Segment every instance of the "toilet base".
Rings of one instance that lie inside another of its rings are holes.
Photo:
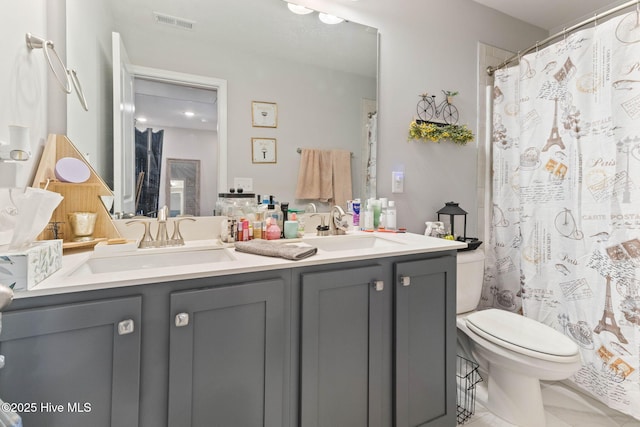
[[[513,371],[504,369],[490,364],[489,368],[487,409],[496,415],[513,424],[522,427],[542,427],[546,425],[543,402],[539,380]]]

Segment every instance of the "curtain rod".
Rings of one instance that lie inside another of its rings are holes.
[[[631,0],[625,3],[600,14],[596,14],[592,17],[583,21],[551,36],[522,51],[520,51],[497,66],[488,66],[486,70],[487,74],[491,76],[493,75],[495,71],[505,67],[522,56],[557,38],[566,36],[566,34],[574,31],[584,26],[597,21],[597,20],[608,16],[634,5],[640,5],[640,0]],[[638,12],[640,14],[640,8]]]

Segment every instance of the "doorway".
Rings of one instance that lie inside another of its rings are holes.
[[[217,166],[218,124],[217,89],[195,87],[145,78],[135,77],[134,81],[136,166],[136,201],[135,212],[140,215],[153,216],[159,207],[167,205],[172,216],[181,215],[211,215],[215,206],[215,198],[210,196],[217,191]],[[185,195],[190,195],[190,199],[184,199],[181,204],[174,206],[169,192],[170,182],[180,180],[171,174],[174,169],[167,164],[169,159],[185,164],[202,161],[204,168],[198,168],[198,176],[188,180],[189,186],[182,189]]]

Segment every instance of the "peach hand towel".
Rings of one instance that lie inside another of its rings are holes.
[[[331,149],[333,185],[333,203],[346,209],[348,200],[352,199],[352,188],[351,165],[351,151],[337,149],[332,151]]]
[[[302,149],[301,152],[299,170],[296,191],[295,195],[296,199],[311,199],[326,202],[333,198],[332,173],[332,157],[330,151],[314,149]]]

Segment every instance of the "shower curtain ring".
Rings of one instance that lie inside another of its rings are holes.
[[[565,26],[563,29],[563,34],[564,42],[566,42],[566,35],[567,29]]]
[[[535,49],[537,55],[538,53],[539,41],[536,41],[535,45]]]
[[[598,13],[595,13],[594,16],[594,28],[597,28],[598,22],[597,23],[598,17]]]

